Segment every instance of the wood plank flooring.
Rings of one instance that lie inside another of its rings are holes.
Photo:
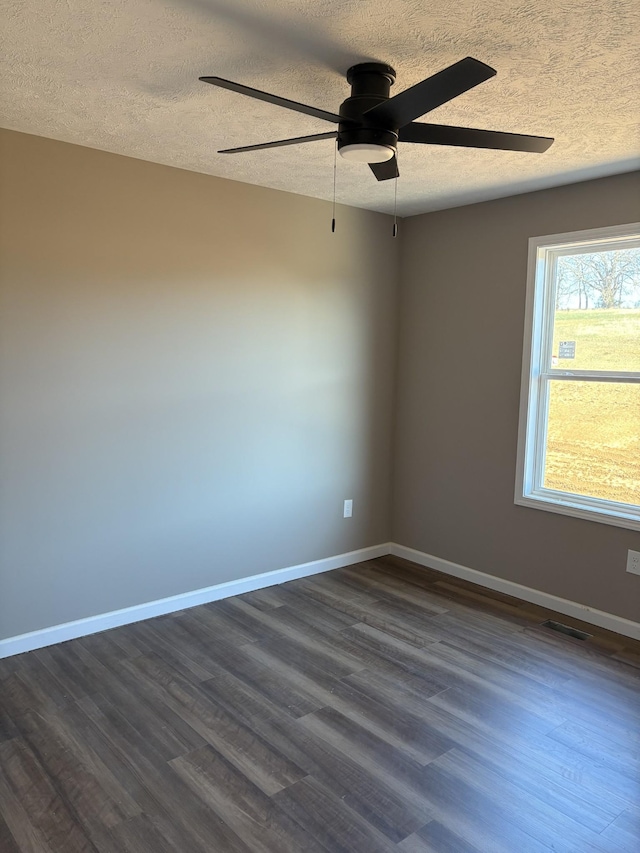
[[[640,644],[396,558],[387,557],[99,634],[0,661],[0,852],[12,853],[458,853],[639,853],[640,841]],[[540,626],[549,617],[595,634],[582,642]]]

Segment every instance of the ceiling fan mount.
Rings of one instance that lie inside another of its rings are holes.
[[[338,114],[297,102],[218,77],[200,77],[202,81],[266,102],[337,124],[339,129],[328,132],[223,150],[218,153],[238,153],[331,139],[337,140],[338,151],[345,159],[368,163],[378,181],[396,178],[398,174],[396,150],[398,142],[479,148],[542,153],[554,142],[552,138],[419,122],[415,120],[494,76],[496,70],[472,57],[467,57],[390,98],[390,90],[396,79],[396,72],[390,65],[375,62],[359,63],[348,69],[346,77],[352,92],[341,105]]]
[[[351,97],[358,96],[379,96],[383,98],[388,98],[390,94],[390,87],[396,81],[396,70],[386,63],[368,62],[354,65],[347,70],[346,79],[352,88]]]

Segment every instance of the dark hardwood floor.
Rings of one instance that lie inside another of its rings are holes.
[[[640,644],[473,585],[389,557],[106,632],[0,661],[0,852],[5,853],[166,853],[383,853],[638,853],[640,846]],[[582,642],[539,625],[550,617],[595,634]]]

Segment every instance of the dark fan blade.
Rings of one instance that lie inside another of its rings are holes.
[[[217,77],[199,77],[201,81],[269,103],[332,122],[350,121],[336,114],[274,95],[240,84]]]
[[[392,159],[381,163],[370,163],[369,165],[371,169],[378,181],[382,181],[392,179],[399,177],[399,172],[395,155]]]
[[[391,128],[400,128],[417,118],[447,102],[495,75],[496,71],[487,65],[469,56],[391,98],[377,105],[364,113],[367,118],[383,124]]]
[[[338,135],[337,130],[325,133],[305,136],[287,139],[271,142],[228,149],[221,150],[216,153],[236,153],[273,148],[320,140],[335,139]]]
[[[399,141],[406,142],[452,146],[483,148],[542,153],[550,147],[554,140],[550,138],[469,128],[423,123],[412,123],[399,130]]]

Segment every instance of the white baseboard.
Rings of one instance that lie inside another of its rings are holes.
[[[343,567],[389,554],[391,545],[386,543],[314,561],[239,579],[98,615],[88,617],[0,640],[0,659],[113,628],[259,589]]]
[[[221,599],[362,562],[391,554],[436,570],[521,599],[635,639],[640,639],[640,623],[620,617],[510,581],[395,543],[385,543],[331,557],[235,580],[122,609],[77,620],[0,640],[0,659],[47,646]]]
[[[441,572],[526,601],[545,607],[563,614],[635,639],[640,639],[640,623],[569,600],[482,572],[396,543],[391,543],[389,547],[391,554],[414,562]]]

